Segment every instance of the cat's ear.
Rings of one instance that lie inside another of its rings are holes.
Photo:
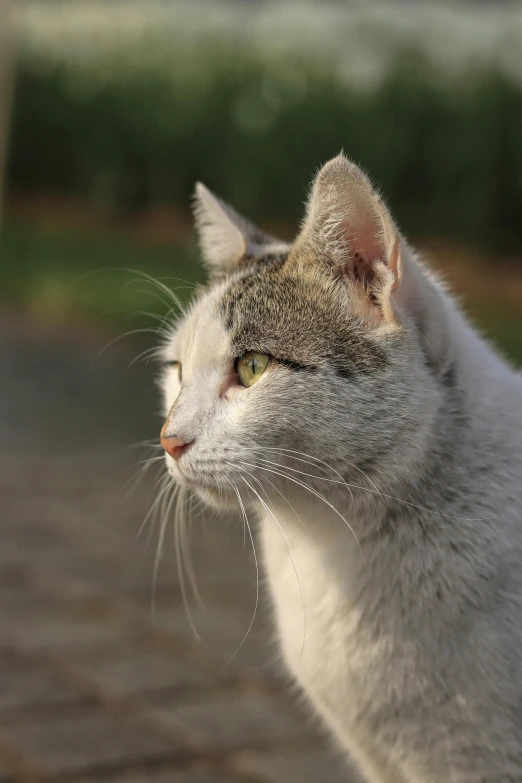
[[[298,243],[307,246],[313,251],[314,256],[334,266],[350,281],[354,282],[361,296],[366,296],[372,304],[379,305],[386,316],[391,317],[391,296],[398,288],[402,277],[401,238],[390,215],[383,202],[364,173],[341,153],[322,167],[313,183],[301,234]]]
[[[270,254],[280,254],[288,251],[289,246],[266,234],[240,215],[231,207],[216,196],[201,183],[197,183],[193,203],[194,217],[203,259],[210,271],[217,274],[229,272],[243,261],[254,261]]]

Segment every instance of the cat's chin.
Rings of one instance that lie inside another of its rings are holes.
[[[175,483],[186,487],[192,490],[204,503],[210,507],[220,510],[232,509],[237,508],[237,497],[235,493],[227,488],[215,486],[211,483],[207,483],[204,479],[192,477],[185,471],[181,471],[179,466],[169,465],[169,471]]]
[[[237,507],[237,497],[231,493],[211,487],[204,487],[198,486],[194,488],[196,493],[203,501],[208,506],[219,510],[232,509]]]

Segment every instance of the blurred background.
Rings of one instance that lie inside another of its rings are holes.
[[[0,780],[82,780],[267,783],[355,780],[339,769],[334,754],[291,696],[275,658],[263,605],[243,645],[256,603],[256,568],[239,526],[191,514],[195,568],[205,609],[181,580],[165,501],[160,496],[140,538],[136,537],[158,495],[161,461],[155,445],[160,424],[154,366],[146,362],[173,301],[151,278],[162,282],[184,302],[201,278],[189,208],[194,182],[199,179],[269,231],[289,239],[296,233],[307,188],[318,166],[342,148],[376,181],[403,231],[450,283],[476,324],[514,364],[522,363],[522,6],[507,2],[318,2],[251,0],[0,0],[0,456]],[[162,563],[156,556],[159,527],[168,522]]]

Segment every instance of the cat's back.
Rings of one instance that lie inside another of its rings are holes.
[[[469,490],[471,503],[476,497],[477,511],[482,503],[498,504],[495,510],[507,512],[510,517],[518,518],[522,524],[522,372],[510,364],[466,322],[461,321],[457,359],[455,363],[453,402],[458,412],[453,430],[453,434],[462,464],[466,466],[471,484]]]

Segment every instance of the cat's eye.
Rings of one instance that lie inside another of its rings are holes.
[[[242,355],[236,362],[236,370],[240,381],[243,386],[249,387],[256,383],[264,372],[269,362],[270,357],[266,354],[250,351]]]

